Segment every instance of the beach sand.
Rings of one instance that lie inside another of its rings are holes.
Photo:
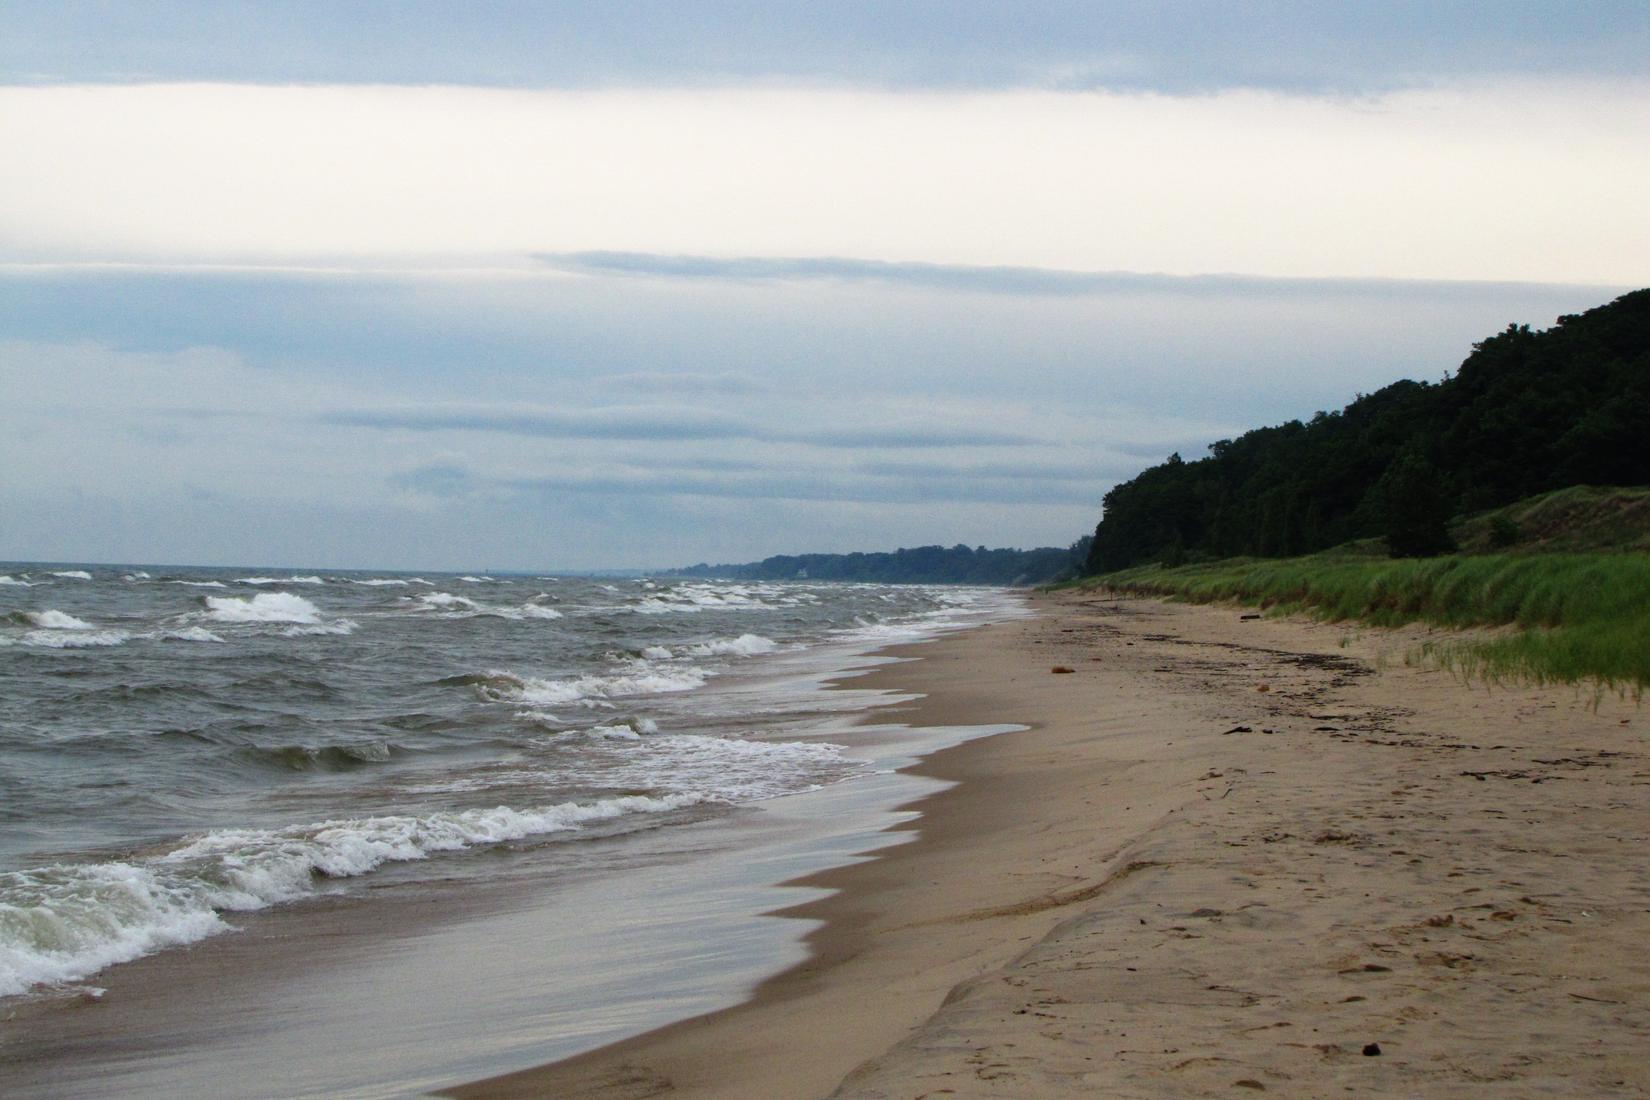
[[[1029,728],[940,751],[915,769],[958,784],[921,802],[913,841],[806,881],[838,892],[789,912],[825,922],[810,935],[811,960],[760,985],[748,1002],[552,1065],[451,1090],[452,1097],[644,1098],[1203,1097],[1267,1092],[1289,1096],[1647,1096],[1650,1085],[1650,716],[1630,700],[1563,687],[1470,685],[1404,657],[1431,634],[1253,617],[1252,613],[1068,592],[1033,597],[1037,615],[893,651],[916,660],[881,668],[853,686],[900,688],[926,697],[874,719],[922,724],[1025,723]]]

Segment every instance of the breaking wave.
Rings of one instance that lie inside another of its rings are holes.
[[[84,865],[62,864],[0,875],[0,997],[23,992],[40,985],[79,981],[110,965],[135,959],[165,947],[195,942],[230,928],[221,914],[253,911],[312,895],[324,879],[360,876],[390,862],[421,860],[435,854],[580,829],[589,824],[636,814],[661,813],[711,801],[695,793],[657,798],[639,795],[521,810],[509,807],[329,821],[275,830],[236,829],[209,833],[155,858]]]
[[[318,607],[304,598],[288,593],[261,593],[249,598],[229,597],[205,597],[206,617],[215,621],[230,623],[293,623],[314,625],[321,623],[321,613]]]
[[[609,698],[688,691],[702,686],[711,674],[704,669],[688,666],[657,670],[641,662],[635,662],[624,671],[609,675],[593,674],[557,680],[523,677],[507,671],[490,671],[483,676],[461,678],[474,685],[478,693],[489,700],[534,706],[550,706],[573,703],[589,706],[602,706]]]

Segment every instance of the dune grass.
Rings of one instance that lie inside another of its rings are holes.
[[[1239,559],[1175,567],[1147,566],[1083,580],[1084,586],[1203,602],[1230,601],[1288,612],[1306,612],[1330,621],[1355,620],[1384,627],[1419,622],[1454,628],[1506,626],[1517,628],[1499,637],[1431,644],[1427,654],[1465,675],[1493,680],[1516,679],[1540,682],[1589,682],[1641,696],[1650,679],[1650,553],[1619,553],[1459,555],[1425,559],[1395,559],[1327,554],[1291,559]]]

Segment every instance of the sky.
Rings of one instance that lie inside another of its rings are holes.
[[[1414,3],[800,2],[144,3],[0,2],[0,559],[468,570],[642,568],[926,544],[1065,545],[1093,529],[1105,490],[1174,452],[1195,458],[1213,441],[1330,408],[1401,378],[1442,379],[1485,337],[1515,322],[1541,327],[1650,281],[1650,7],[1640,3]]]

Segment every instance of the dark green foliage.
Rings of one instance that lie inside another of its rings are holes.
[[[784,580],[804,578],[811,580],[898,583],[947,583],[997,585],[1033,585],[1076,575],[1088,555],[1088,537],[1068,548],[1048,547],[1031,550],[972,548],[961,544],[948,548],[937,545],[875,553],[779,555],[753,563],[713,566],[702,563],[667,575],[702,576],[755,580]]]
[[[1407,452],[1396,459],[1383,475],[1378,487],[1385,515],[1384,535],[1392,557],[1431,557],[1454,549],[1449,533],[1450,507],[1441,490],[1438,471],[1422,456],[1414,452]]]
[[[1476,345],[1455,376],[1438,383],[1397,382],[1335,411],[1214,443],[1208,457],[1188,462],[1177,455],[1109,491],[1087,564],[1089,572],[1107,572],[1145,562],[1196,562],[1241,555],[1277,557],[1309,553],[1354,540],[1388,535],[1389,520],[1399,519],[1400,554],[1439,553],[1437,510],[1445,517],[1496,508],[1522,498],[1576,484],[1637,485],[1650,483],[1650,290],[1637,291],[1539,332],[1517,325]],[[1428,494],[1409,505],[1412,515],[1394,516],[1393,469],[1403,454],[1433,467]]]
[[[1517,522],[1505,515],[1498,515],[1489,520],[1488,543],[1492,548],[1503,549],[1516,545],[1522,537],[1522,531]]]

